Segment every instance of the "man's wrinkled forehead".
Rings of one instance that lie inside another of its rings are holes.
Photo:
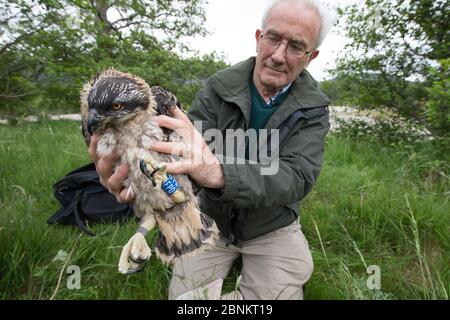
[[[310,42],[305,38],[309,38],[306,33],[310,33],[313,42],[318,37],[320,29],[320,16],[316,9],[307,4],[295,2],[281,2],[281,3],[273,7],[269,13],[263,26],[262,26],[265,31],[269,30],[273,30],[280,34],[287,39],[297,40],[305,42]],[[298,27],[302,25],[302,29]]]
[[[298,42],[305,43],[306,41],[302,36],[294,33],[290,30],[284,31],[279,28],[276,26],[269,26],[264,29],[264,33],[269,34],[270,34],[281,37],[288,40]]]

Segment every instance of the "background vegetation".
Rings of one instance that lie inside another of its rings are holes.
[[[365,109],[390,109],[398,115],[424,125],[438,137],[447,137],[450,133],[450,113],[449,109],[450,93],[449,51],[450,39],[450,9],[446,0],[368,0],[339,10],[340,16],[339,22],[350,40],[344,50],[338,56],[336,69],[331,71],[335,80],[323,82],[322,88],[333,100],[336,105],[350,105]]]
[[[314,257],[315,271],[306,291],[306,299],[448,299],[449,289],[450,164],[449,117],[449,10],[443,0],[367,0],[362,4],[340,9],[340,22],[351,40],[344,53],[339,55],[338,67],[332,71],[334,79],[320,84],[335,104],[373,110],[384,109],[384,120],[371,125],[357,120],[342,126],[327,139],[325,164],[318,183],[302,206],[301,222]],[[200,56],[183,45],[183,38],[204,34],[204,1],[135,0],[131,1],[81,0],[0,0],[0,117],[19,117],[30,114],[78,112],[78,91],[84,82],[97,72],[111,66],[140,75],[152,84],[161,84],[174,92],[187,107],[204,79],[225,65],[217,55]],[[52,185],[68,172],[90,161],[76,122],[49,122],[42,116],[37,124],[14,121],[0,127],[0,299],[166,299],[170,270],[153,257],[143,273],[125,277],[117,272],[117,262],[122,247],[136,228],[135,223],[98,225],[93,227],[99,236],[94,238],[83,236],[73,227],[47,226],[46,221],[59,207],[52,193]],[[68,265],[81,266],[81,290],[69,290],[66,285]],[[378,265],[381,270],[381,290],[369,290],[366,285],[369,265]],[[237,272],[233,272],[225,286],[227,292],[233,290]],[[431,133],[425,137],[416,127],[427,128]]]
[[[113,67],[139,75],[153,85],[159,84],[173,91],[183,104],[189,105],[205,79],[226,65],[216,55],[200,56],[183,44],[184,38],[196,35],[200,36],[206,34],[203,24],[205,20],[204,13],[204,0],[152,0],[116,1],[93,0],[64,0],[60,1],[46,0],[0,0],[0,115],[17,116],[33,113],[77,112],[79,108],[79,92],[83,84],[96,73],[109,67]]]
[[[419,146],[404,148],[384,146],[374,141],[354,140],[343,134],[330,136],[327,142],[325,163],[318,184],[302,206],[301,222],[313,254],[315,270],[306,290],[307,299],[448,299],[449,287],[448,269],[449,253],[449,178],[439,171],[440,164],[431,159],[428,154],[430,143],[425,141]],[[43,122],[0,127],[0,299],[150,299],[166,299],[170,271],[153,255],[144,272],[126,277],[117,272],[117,265],[122,247],[136,230],[136,222],[92,226],[98,237],[81,236],[77,227],[49,226],[45,221],[60,207],[52,193],[52,184],[70,171],[90,161],[77,123],[64,121]],[[369,290],[365,284],[368,278],[367,269],[369,265],[379,265],[381,272],[381,290]],[[71,265],[78,265],[81,270],[81,289],[69,290],[66,285],[69,275],[66,268]],[[237,272],[233,272],[226,283],[225,290],[230,291],[234,288]],[[57,291],[59,276],[62,281]],[[62,249],[66,254],[58,254]]]

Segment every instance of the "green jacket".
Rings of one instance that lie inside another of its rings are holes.
[[[201,211],[215,219],[222,236],[238,246],[241,241],[249,240],[290,224],[299,217],[299,203],[311,190],[318,177],[323,161],[324,139],[329,129],[329,114],[300,119],[293,128],[285,140],[281,142],[279,150],[279,169],[275,175],[261,175],[261,163],[251,164],[222,164],[225,178],[225,187],[221,190],[204,188],[199,193]],[[249,84],[256,58],[251,58],[236,65],[218,72],[208,79],[203,87],[198,93],[189,113],[190,121],[202,121],[202,132],[212,128],[219,129],[225,135],[225,129],[238,129],[247,130],[250,118],[251,106],[251,96]],[[317,82],[305,70],[294,82],[288,95],[266,124],[266,129],[275,129],[296,110],[303,109],[308,110],[329,105],[329,100],[318,88]]]

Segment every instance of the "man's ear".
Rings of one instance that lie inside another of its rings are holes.
[[[262,30],[258,29],[257,29],[255,33],[256,47],[256,52],[260,51],[259,50],[260,43],[261,39]]]
[[[306,69],[308,67],[312,60],[314,60],[319,54],[319,50],[314,50],[316,51],[313,51],[310,55],[307,63],[304,68]]]
[[[309,61],[310,62],[316,58],[317,58],[320,52],[319,50],[316,50],[312,52],[310,56]]]

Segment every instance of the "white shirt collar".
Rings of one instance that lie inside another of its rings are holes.
[[[270,98],[270,101],[266,104],[273,104],[280,95],[284,93],[289,89],[292,84],[292,82],[290,82],[278,91],[275,95]]]

